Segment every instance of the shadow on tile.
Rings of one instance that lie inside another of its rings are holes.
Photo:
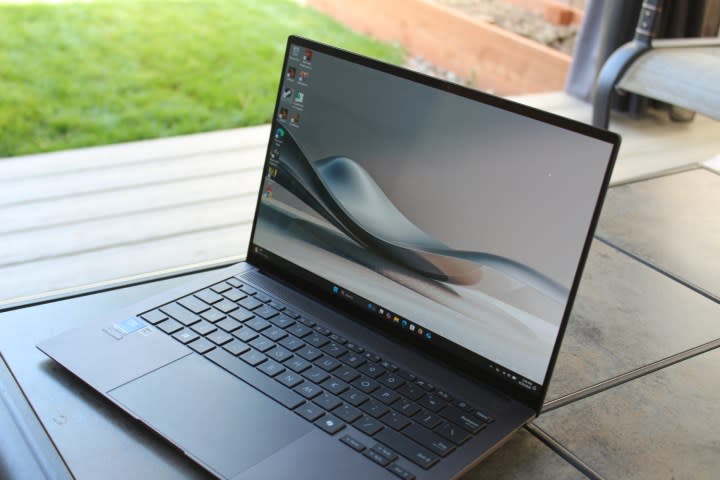
[[[680,277],[708,291],[720,300],[720,190],[720,176],[703,169],[690,171],[611,188],[607,195],[597,232],[599,236],[655,265]]]
[[[720,305],[700,295],[620,252],[596,240],[591,250],[550,386],[548,400],[580,389],[720,337]]]
[[[517,433],[505,444],[479,465],[464,476],[462,480],[501,479],[563,480],[570,479],[585,479],[586,477],[526,430],[522,429]]]
[[[720,400],[720,350],[714,350],[662,370],[543,415],[535,422],[606,478],[668,478],[717,479],[720,468],[720,418],[717,411]]]

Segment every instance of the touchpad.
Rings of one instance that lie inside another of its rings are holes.
[[[189,355],[168,365],[113,390],[109,394],[146,423],[170,439],[180,447],[224,477],[232,477],[261,461],[313,429],[311,425],[253,388],[198,355]]]

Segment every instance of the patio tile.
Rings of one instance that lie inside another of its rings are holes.
[[[586,479],[584,475],[526,430],[522,429],[518,432],[505,444],[480,464],[465,475],[462,480],[499,479],[529,479],[538,480],[551,479],[555,480]]]
[[[720,202],[720,176],[704,169],[695,170],[616,187],[608,192],[598,230],[600,236],[653,264],[678,276],[709,292],[720,300],[720,212],[717,207]]]
[[[597,383],[617,375],[720,337],[720,305],[698,294],[624,254],[596,240],[592,246],[550,386],[548,400]]]
[[[717,406],[720,399],[720,350],[714,350],[541,416],[536,423],[600,474],[608,478],[675,478],[716,479],[720,470],[720,417]]]

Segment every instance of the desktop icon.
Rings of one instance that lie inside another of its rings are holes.
[[[407,328],[409,324],[408,320],[402,319],[400,323],[403,328]]]
[[[297,74],[296,67],[290,67],[288,68],[287,73],[287,78],[292,80],[296,78],[296,72]]]
[[[304,53],[303,54],[303,61],[308,62],[308,63],[312,61],[313,52],[309,49],[305,49]]]
[[[276,139],[280,139],[284,137],[285,135],[285,131],[282,127],[278,127],[275,133],[275,137]]]
[[[294,113],[290,116],[290,120],[291,124],[295,124],[296,126],[299,122],[300,116],[298,113]]]
[[[293,92],[292,88],[286,87],[283,90],[282,94],[282,98],[284,99],[288,99],[292,98]]]
[[[300,81],[303,82],[307,82],[308,79],[310,74],[308,71],[300,71],[299,78]]]
[[[295,102],[299,103],[303,103],[304,97],[304,92],[297,91],[299,92],[296,92],[294,99]]]
[[[278,115],[280,120],[287,120],[288,116],[289,113],[287,108],[280,108]]]
[[[333,286],[332,289],[333,294],[338,294],[340,292],[340,288],[337,286]]]
[[[425,337],[428,341],[429,340],[433,337],[432,336],[431,332],[425,332]]]

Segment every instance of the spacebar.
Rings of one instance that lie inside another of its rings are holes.
[[[244,381],[258,390],[282,404],[287,408],[292,409],[304,403],[304,399],[299,395],[275,381],[259,372],[238,358],[219,348],[216,348],[204,356],[211,361]]]

